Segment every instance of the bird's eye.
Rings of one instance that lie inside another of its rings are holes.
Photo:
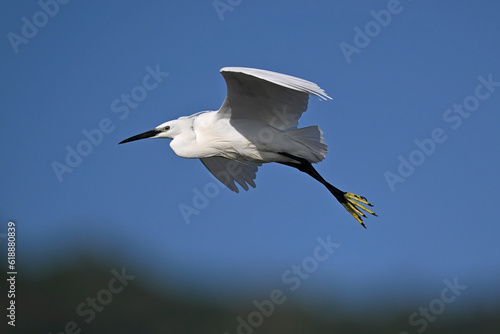
[[[166,131],[170,129],[170,126],[165,126],[164,129]]]

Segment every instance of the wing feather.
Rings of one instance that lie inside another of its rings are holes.
[[[229,188],[229,189],[238,193],[239,190],[235,183],[236,181],[246,192],[249,188],[248,185],[252,186],[254,189],[256,186],[254,181],[258,167],[262,164],[236,159],[238,160],[233,160],[221,157],[214,156],[200,159],[207,169],[221,182]]]
[[[308,106],[309,95],[314,95],[321,99],[331,99],[319,86],[314,83],[295,77],[270,71],[239,67],[226,67],[220,70],[226,81],[227,89],[227,96],[218,113],[222,117],[234,119],[246,119],[259,120],[276,128],[282,130],[292,129],[297,127],[299,119]]]

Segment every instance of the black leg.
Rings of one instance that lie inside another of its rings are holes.
[[[298,163],[280,163],[289,166],[296,168],[302,172],[306,173],[321,183],[342,203],[346,201],[344,195],[345,193],[329,183],[317,172],[310,162],[303,158],[301,158],[285,152],[277,152],[280,154],[294,160],[298,161]]]
[[[281,164],[293,167],[309,175],[324,185],[344,207],[362,226],[366,228],[361,218],[367,216],[360,210],[364,210],[376,216],[376,214],[362,205],[363,204],[370,206],[372,206],[366,199],[365,197],[350,193],[344,192],[329,183],[317,172],[309,161],[303,158],[295,156],[286,152],[277,152],[280,154],[296,161],[297,162],[279,162]]]

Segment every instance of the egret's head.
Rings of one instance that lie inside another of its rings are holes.
[[[153,129],[137,135],[133,136],[122,141],[119,144],[125,143],[141,139],[150,138],[168,138],[172,139],[178,132],[177,125],[176,127],[177,120],[172,120],[174,121],[169,121],[161,124]]]

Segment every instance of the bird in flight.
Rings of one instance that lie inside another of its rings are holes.
[[[297,128],[299,119],[308,106],[309,94],[324,100],[331,99],[319,86],[311,82],[291,76],[265,70],[240,67],[225,67],[220,70],[227,84],[227,95],[219,111],[206,111],[183,117],[163,123],[153,129],[121,141],[120,144],[146,138],[171,138],[170,146],[177,155],[184,158],[198,158],[215,177],[233,191],[238,192],[237,182],[245,191],[249,189],[248,185],[255,187],[256,172],[263,163],[274,162],[293,167],[309,175],[324,185],[354,218],[365,228],[362,217],[366,217],[363,211],[377,215],[365,206],[372,206],[365,197],[342,191],[327,182],[315,169],[312,164],[324,160],[328,149],[319,126]]]

